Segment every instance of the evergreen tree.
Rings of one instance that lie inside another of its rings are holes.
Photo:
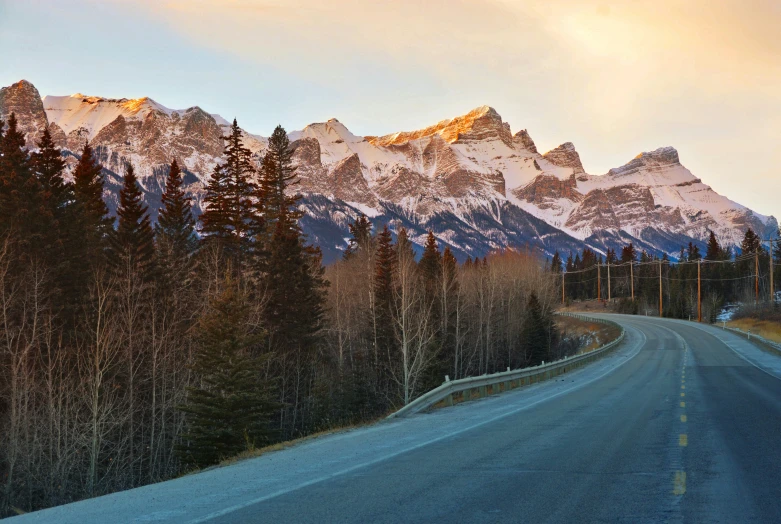
[[[272,349],[278,352],[312,351],[321,326],[324,303],[324,282],[319,250],[305,246],[299,229],[291,224],[287,216],[277,221],[271,241],[266,282],[268,301],[264,311]]]
[[[622,248],[621,257],[620,261],[623,265],[623,263],[633,262],[637,260],[637,255],[636,250],[630,241],[630,244]]]
[[[743,255],[756,253],[761,250],[761,240],[754,232],[751,228],[748,228],[741,243],[741,250]]]
[[[393,320],[393,311],[395,299],[395,278],[397,262],[391,231],[386,223],[381,231],[377,236],[377,246],[373,282],[375,302],[374,306],[375,356],[375,365],[386,362],[386,355],[390,354],[394,339]],[[388,371],[384,365],[379,372]]]
[[[363,250],[368,251],[371,246],[372,237],[371,233],[372,229],[372,225],[365,214],[361,213],[353,223],[349,225],[351,236],[347,250],[345,252],[344,258],[347,259],[359,250]]]
[[[200,321],[197,327],[198,348],[192,368],[199,380],[199,386],[188,388],[187,403],[179,408],[185,413],[187,429],[177,450],[183,461],[201,467],[211,465],[249,449],[261,446],[271,441],[273,434],[270,425],[270,418],[276,407],[271,386],[263,377],[268,356],[252,357],[252,351],[261,341],[260,337],[249,332],[250,310],[247,299],[229,282],[226,290],[211,303],[210,310]]]
[[[109,235],[113,229],[113,222],[103,198],[103,182],[102,167],[98,162],[89,143],[85,142],[80,159],[74,171],[74,202],[73,211],[75,215],[69,237],[69,242],[74,242],[79,246],[80,261],[86,268],[91,266],[90,260],[94,263],[98,263],[104,259],[106,244]]]
[[[414,259],[414,249],[412,243],[409,239],[406,228],[402,227],[398,230],[395,249],[397,259],[401,259],[404,257],[410,257]],[[483,262],[486,262],[484,258]]]
[[[716,261],[722,259],[722,249],[714,232],[710,231],[709,239],[708,239],[705,259],[711,261]]]
[[[42,200],[45,206],[41,218],[45,220],[44,227],[45,247],[50,253],[50,260],[57,261],[61,256],[61,251],[63,247],[63,236],[60,228],[64,226],[66,218],[67,207],[73,202],[73,189],[72,184],[66,183],[63,177],[64,168],[66,164],[61,152],[55,145],[48,130],[45,129],[38,144],[38,151],[31,154],[31,166],[43,192]]]
[[[156,237],[158,245],[167,255],[177,260],[184,260],[196,250],[198,240],[195,231],[195,221],[192,215],[191,199],[184,193],[182,174],[175,158],[170,165],[165,191],[162,196],[162,204],[155,227]]]
[[[40,254],[39,249],[43,242],[43,236],[51,222],[52,216],[44,201],[45,195],[41,185],[33,174],[30,157],[25,147],[25,135],[18,129],[15,114],[11,112],[0,146],[0,233],[7,234],[13,230],[22,252]]]
[[[144,277],[150,277],[155,254],[153,233],[148,214],[148,207],[142,203],[142,193],[133,169],[132,164],[127,163],[123,186],[119,196],[119,204],[117,209],[118,221],[117,229],[113,231],[110,236],[111,255],[110,262],[121,269],[132,268],[139,270]]]
[[[699,247],[692,242],[689,242],[687,254],[687,260],[691,262],[692,261],[696,261],[702,258]]]
[[[562,273],[562,261],[559,252],[557,250],[551,260],[550,267],[551,272],[558,274]]]
[[[228,135],[223,137],[226,142],[221,163],[215,166],[205,192],[204,201],[206,208],[201,216],[202,230],[205,241],[215,242],[226,251],[227,255],[239,261],[248,249],[250,239],[248,235],[253,217],[253,206],[252,201],[255,191],[255,185],[251,178],[256,171],[250,150],[244,146],[241,131],[235,118]]]
[[[261,163],[259,184],[256,190],[251,230],[256,269],[262,274],[271,271],[267,261],[271,251],[275,249],[272,245],[274,237],[281,239],[277,232],[277,223],[282,222],[282,228],[292,228],[290,234],[298,236],[303,242],[303,238],[298,221],[304,214],[297,208],[301,195],[288,189],[299,184],[295,174],[295,168],[292,164],[292,152],[286,131],[281,126],[277,126],[269,139],[268,149]]]
[[[292,220],[298,220],[303,214],[297,208],[297,204],[301,197],[297,193],[289,194],[288,188],[299,183],[296,176],[292,160],[292,152],[286,131],[281,126],[277,126],[269,139],[268,148],[261,165],[261,174],[257,200],[261,206],[260,213],[265,219],[265,227],[267,231],[274,231],[276,221],[284,215],[288,215]]]
[[[781,228],[780,226],[777,236],[773,241],[772,245],[774,246],[773,248],[774,266],[781,266]]]
[[[431,230],[429,231],[423,253],[419,265],[424,282],[424,285],[438,289],[438,282],[441,272],[442,257],[438,249],[436,238]]]
[[[528,300],[526,315],[521,328],[521,343],[522,349],[530,365],[537,365],[544,361],[549,359],[551,344],[551,335],[554,329],[552,320],[549,316],[545,314],[536,293],[532,292]]]

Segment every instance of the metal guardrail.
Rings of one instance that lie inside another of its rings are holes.
[[[593,322],[616,326],[620,329],[620,334],[615,340],[589,352],[564,358],[557,361],[532,367],[506,371],[492,374],[446,381],[438,387],[424,394],[392,414],[386,418],[399,418],[428,409],[442,402],[447,406],[452,406],[456,400],[455,396],[460,395],[463,401],[478,398],[546,380],[582,366],[603,356],[618,345],[624,339],[625,331],[620,325],[612,321],[571,313],[557,313],[566,316],[589,322]]]
[[[754,333],[749,330],[745,331],[738,328],[722,326],[722,329],[727,330],[739,335],[747,337],[748,341],[754,340],[759,342],[781,353],[781,344],[771,341]]]

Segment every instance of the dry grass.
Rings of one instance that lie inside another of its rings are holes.
[[[223,460],[218,464],[205,468],[194,468],[179,475],[176,478],[182,477],[213,469],[232,465],[242,461],[259,457],[268,453],[284,450],[308,441],[330,435],[368,426],[384,420],[387,416],[387,414],[374,419],[359,423],[338,426],[314,433],[295,439],[276,443],[260,448],[249,449],[242,452],[237,455]]]
[[[740,318],[727,323],[727,326],[736,328],[756,334],[766,339],[774,342],[781,343],[781,323],[770,320],[761,320],[754,318]]]
[[[570,337],[575,338],[584,335],[590,335],[591,340],[588,345],[580,349],[580,353],[588,352],[598,348],[616,339],[620,334],[620,329],[615,326],[581,320],[570,317],[560,316],[555,316],[555,322],[563,337]]]

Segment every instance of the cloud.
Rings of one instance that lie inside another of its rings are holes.
[[[688,165],[715,173],[696,173],[728,193],[730,173],[718,166],[734,165],[723,145],[751,152],[764,148],[758,165],[777,165],[781,160],[770,137],[779,137],[781,126],[781,41],[776,32],[781,23],[781,4],[775,1],[645,0],[626,1],[590,0],[374,0],[169,0],[115,1],[119,9],[142,10],[191,45],[238,59],[257,72],[257,82],[275,82],[274,71],[282,71],[321,97],[324,110],[341,119],[357,132],[380,134],[420,127],[483,104],[494,105],[515,130],[527,126],[543,150],[569,139],[576,143],[588,171],[600,173],[631,158],[635,153],[664,145],[675,145]]]

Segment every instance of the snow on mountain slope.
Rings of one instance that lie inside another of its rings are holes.
[[[461,116],[444,120],[426,128],[380,136],[357,136],[335,118],[288,133],[303,192],[319,220],[308,224],[332,233],[319,235],[343,245],[348,217],[361,211],[378,219],[399,216],[418,229],[427,224],[462,253],[475,254],[537,236],[537,243],[547,252],[580,241],[603,251],[610,243],[635,239],[639,245],[674,254],[682,241],[702,242],[713,229],[726,244],[738,244],[748,226],[764,235],[775,234],[776,219],[765,217],[714,192],[680,163],[677,151],[669,146],[645,153],[603,175],[588,175],[574,145],[568,141],[542,155],[525,128],[512,135],[510,125],[491,107],[481,106]],[[200,206],[204,184],[220,157],[230,121],[196,107],[174,111],[148,98],[112,99],[81,95],[43,97],[27,81],[0,90],[0,118],[13,111],[22,116],[29,148],[47,125],[59,145],[77,154],[88,138],[117,186],[126,162],[133,161],[153,210],[160,196],[168,163],[176,157],[186,169],[188,190]],[[259,162],[267,146],[267,138],[242,131],[246,143]],[[543,222],[564,233],[560,236],[540,232]],[[510,230],[521,227],[523,235]]]
[[[86,131],[85,138],[92,140],[96,133],[114,121],[117,117],[121,116],[126,119],[143,118],[151,112],[155,111],[170,115],[180,112],[165,107],[146,97],[137,99],[107,99],[89,96],[78,93],[68,96],[54,96],[48,95],[43,98],[44,109],[50,122],[56,124],[67,134],[76,129],[82,129]]]

